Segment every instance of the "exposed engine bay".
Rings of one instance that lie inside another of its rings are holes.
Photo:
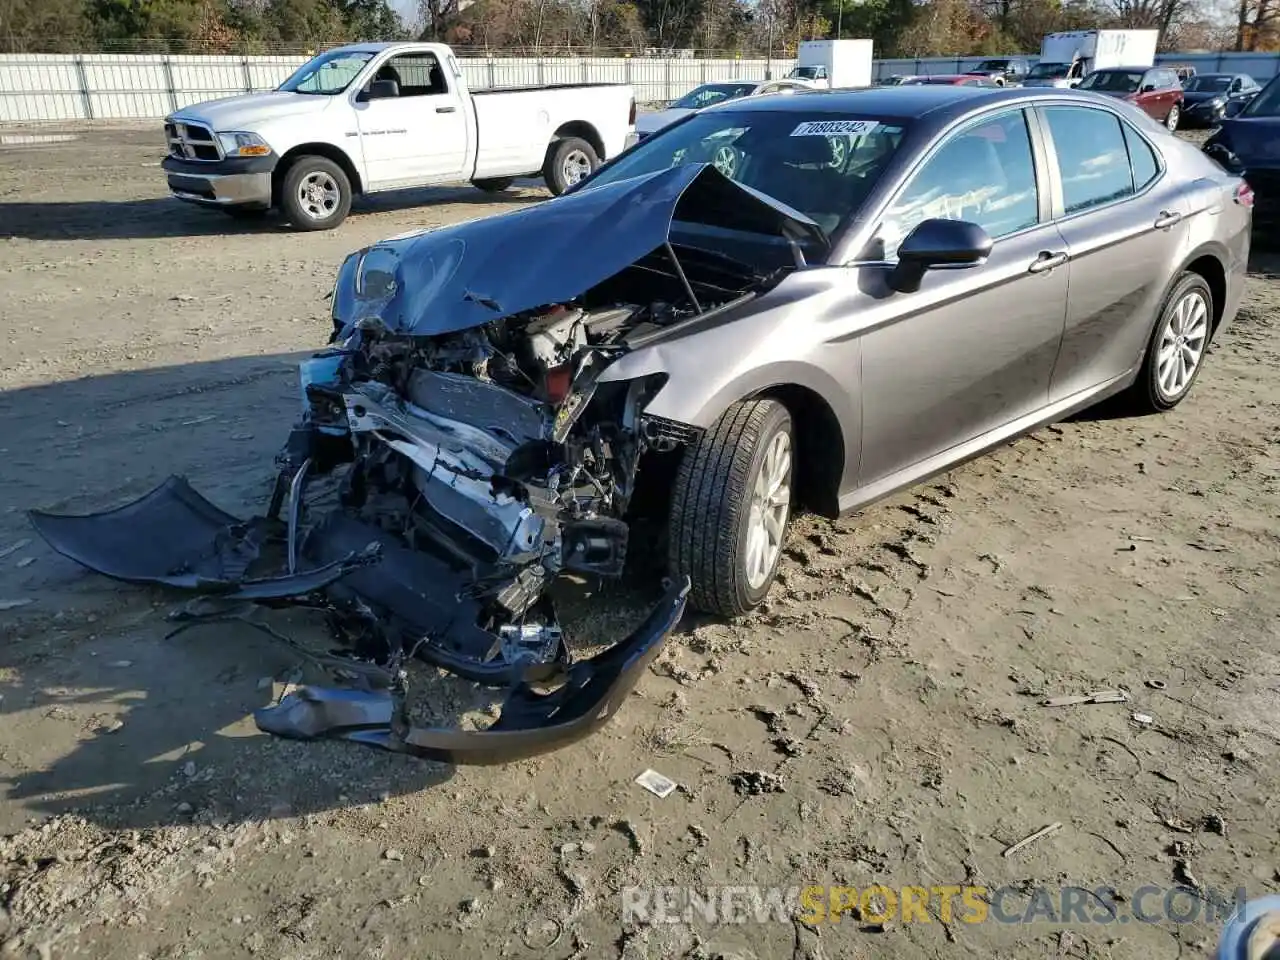
[[[626,567],[635,493],[648,463],[698,439],[696,427],[645,416],[645,406],[665,383],[665,374],[602,383],[601,374],[618,358],[642,345],[729,314],[805,263],[799,244],[813,227],[753,196],[739,197],[732,218],[773,236],[746,243],[745,260],[672,227],[679,205],[725,189],[720,174],[683,168],[651,177],[648,189],[665,191],[667,208],[647,218],[626,240],[645,252],[603,251],[572,283],[561,276],[534,278],[479,271],[467,247],[492,234],[488,249],[525,237],[530,262],[547,246],[545,226],[560,212],[610,202],[609,186],[514,214],[379,243],[346,258],[333,291],[331,346],[301,364],[302,412],[279,456],[274,494],[264,516],[244,523],[216,508],[177,477],[118,511],[83,518],[33,513],[32,522],[54,549],[108,576],[196,591],[203,596],[178,617],[191,624],[240,602],[316,607],[359,665],[362,689],[304,688],[257,714],[260,728],[286,737],[337,736],[437,759],[479,763],[518,759],[575,740],[607,721],[682,615],[689,581],[672,584],[632,636],[588,660],[576,661],[547,592],[560,574],[618,579]],[[402,708],[411,656],[473,681],[511,688],[498,722],[480,731],[422,730],[408,725]],[[565,289],[571,296],[540,299]]]

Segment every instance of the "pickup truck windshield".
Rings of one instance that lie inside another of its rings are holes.
[[[1070,65],[1065,63],[1038,63],[1028,71],[1028,78],[1037,79],[1058,79],[1066,77]]]
[[[319,95],[332,95],[340,93],[348,87],[374,55],[371,51],[333,51],[315,57],[300,68],[279,87],[280,91]]]
[[[1096,71],[1084,79],[1079,85],[1079,89],[1118,93],[1133,93],[1139,90],[1144,74],[1140,72],[1106,71]]]
[[[903,137],[902,124],[870,117],[852,117],[816,112],[718,109],[694,115],[647,138],[596,175],[585,187],[614,182],[684,164],[711,163],[721,173],[810,217],[830,235],[854,215],[879,178]]]

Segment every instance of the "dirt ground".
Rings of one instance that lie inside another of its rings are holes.
[[[1209,957],[1219,926],[1195,897],[1183,896],[1174,912],[1193,921],[1129,922],[1137,889],[1156,886],[1144,914],[1158,914],[1166,888],[1258,895],[1280,887],[1280,329],[1280,257],[1257,255],[1245,306],[1186,403],[1159,419],[1084,418],[1048,428],[933,482],[835,524],[806,517],[794,526],[780,586],[766,611],[742,623],[689,618],[613,724],[588,742],[532,762],[497,768],[447,768],[340,743],[296,744],[258,734],[250,714],[308,671],[296,652],[246,626],[209,626],[166,639],[174,597],[111,583],[53,555],[26,524],[25,510],[91,511],[139,495],[175,471],[233,513],[261,509],[275,454],[296,411],[295,362],[327,335],[326,295],[345,252],[407,229],[497,213],[546,196],[531,188],[499,201],[466,187],[364,202],[337,232],[307,236],[188,208],[165,198],[157,130],[83,130],[70,142],[0,146],[0,957],[511,957]],[[1001,916],[1034,921],[969,923],[932,900],[927,915],[876,924],[877,899],[833,922],[795,915],[742,923],[622,921],[624,889],[871,885],[1003,887]],[[1122,894],[1115,923],[1055,922],[1061,886],[1112,887]],[[632,597],[613,591],[581,599],[580,631],[624,630],[639,614]],[[319,623],[297,614],[269,618],[276,630],[319,649],[329,641]],[[1119,688],[1129,701],[1050,708],[1044,698]],[[632,782],[650,767],[681,785],[662,800]],[[1061,828],[1006,857],[1005,847],[1055,822]]]

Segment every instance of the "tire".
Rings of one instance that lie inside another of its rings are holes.
[[[552,142],[547,151],[543,169],[543,178],[553,196],[559,196],[588,173],[594,171],[600,164],[599,158],[594,148],[585,140],[573,136]]]
[[[1171,131],[1177,131],[1180,115],[1180,108],[1176,103],[1171,109],[1165,119],[1165,126]]]
[[[490,193],[499,193],[504,191],[511,187],[515,182],[515,178],[511,177],[503,177],[501,178],[495,178],[479,179],[472,181],[474,186],[483,191]]]
[[[282,179],[279,206],[295,230],[310,231],[334,229],[348,216],[352,200],[352,188],[346,173],[337,163],[322,156],[308,155],[299,158],[291,165]]]
[[[1204,365],[1212,330],[1214,310],[1212,293],[1204,278],[1195,273],[1185,272],[1180,276],[1162,305],[1158,319],[1152,332],[1138,377],[1123,396],[1124,405],[1132,412],[1139,414],[1164,412],[1177,406],[1189,393]],[[1195,356],[1194,367],[1180,380],[1165,375],[1177,372],[1162,363],[1162,355],[1175,363],[1190,356]],[[1200,305],[1187,307],[1187,312],[1180,314],[1180,308],[1197,300]],[[1183,342],[1177,341],[1179,336],[1190,338]],[[1168,357],[1171,348],[1174,356]]]
[[[729,617],[740,616],[763,602],[776,576],[789,521],[795,445],[792,419],[784,404],[766,399],[735,402],[695,444],[686,450],[676,476],[668,516],[668,568],[673,575],[691,578],[690,604],[704,612]],[[767,480],[766,459],[776,454],[778,443],[787,457],[779,491],[775,490],[774,524],[757,524],[759,502],[753,504],[758,484]],[[757,555],[752,548],[754,540],[765,553]],[[776,531],[776,542],[768,533],[769,528]],[[764,543],[753,539],[765,535]]]

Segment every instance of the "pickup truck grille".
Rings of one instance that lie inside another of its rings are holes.
[[[223,159],[221,148],[213,134],[206,126],[182,121],[167,121],[164,126],[171,156],[179,159],[202,161],[217,161]]]

